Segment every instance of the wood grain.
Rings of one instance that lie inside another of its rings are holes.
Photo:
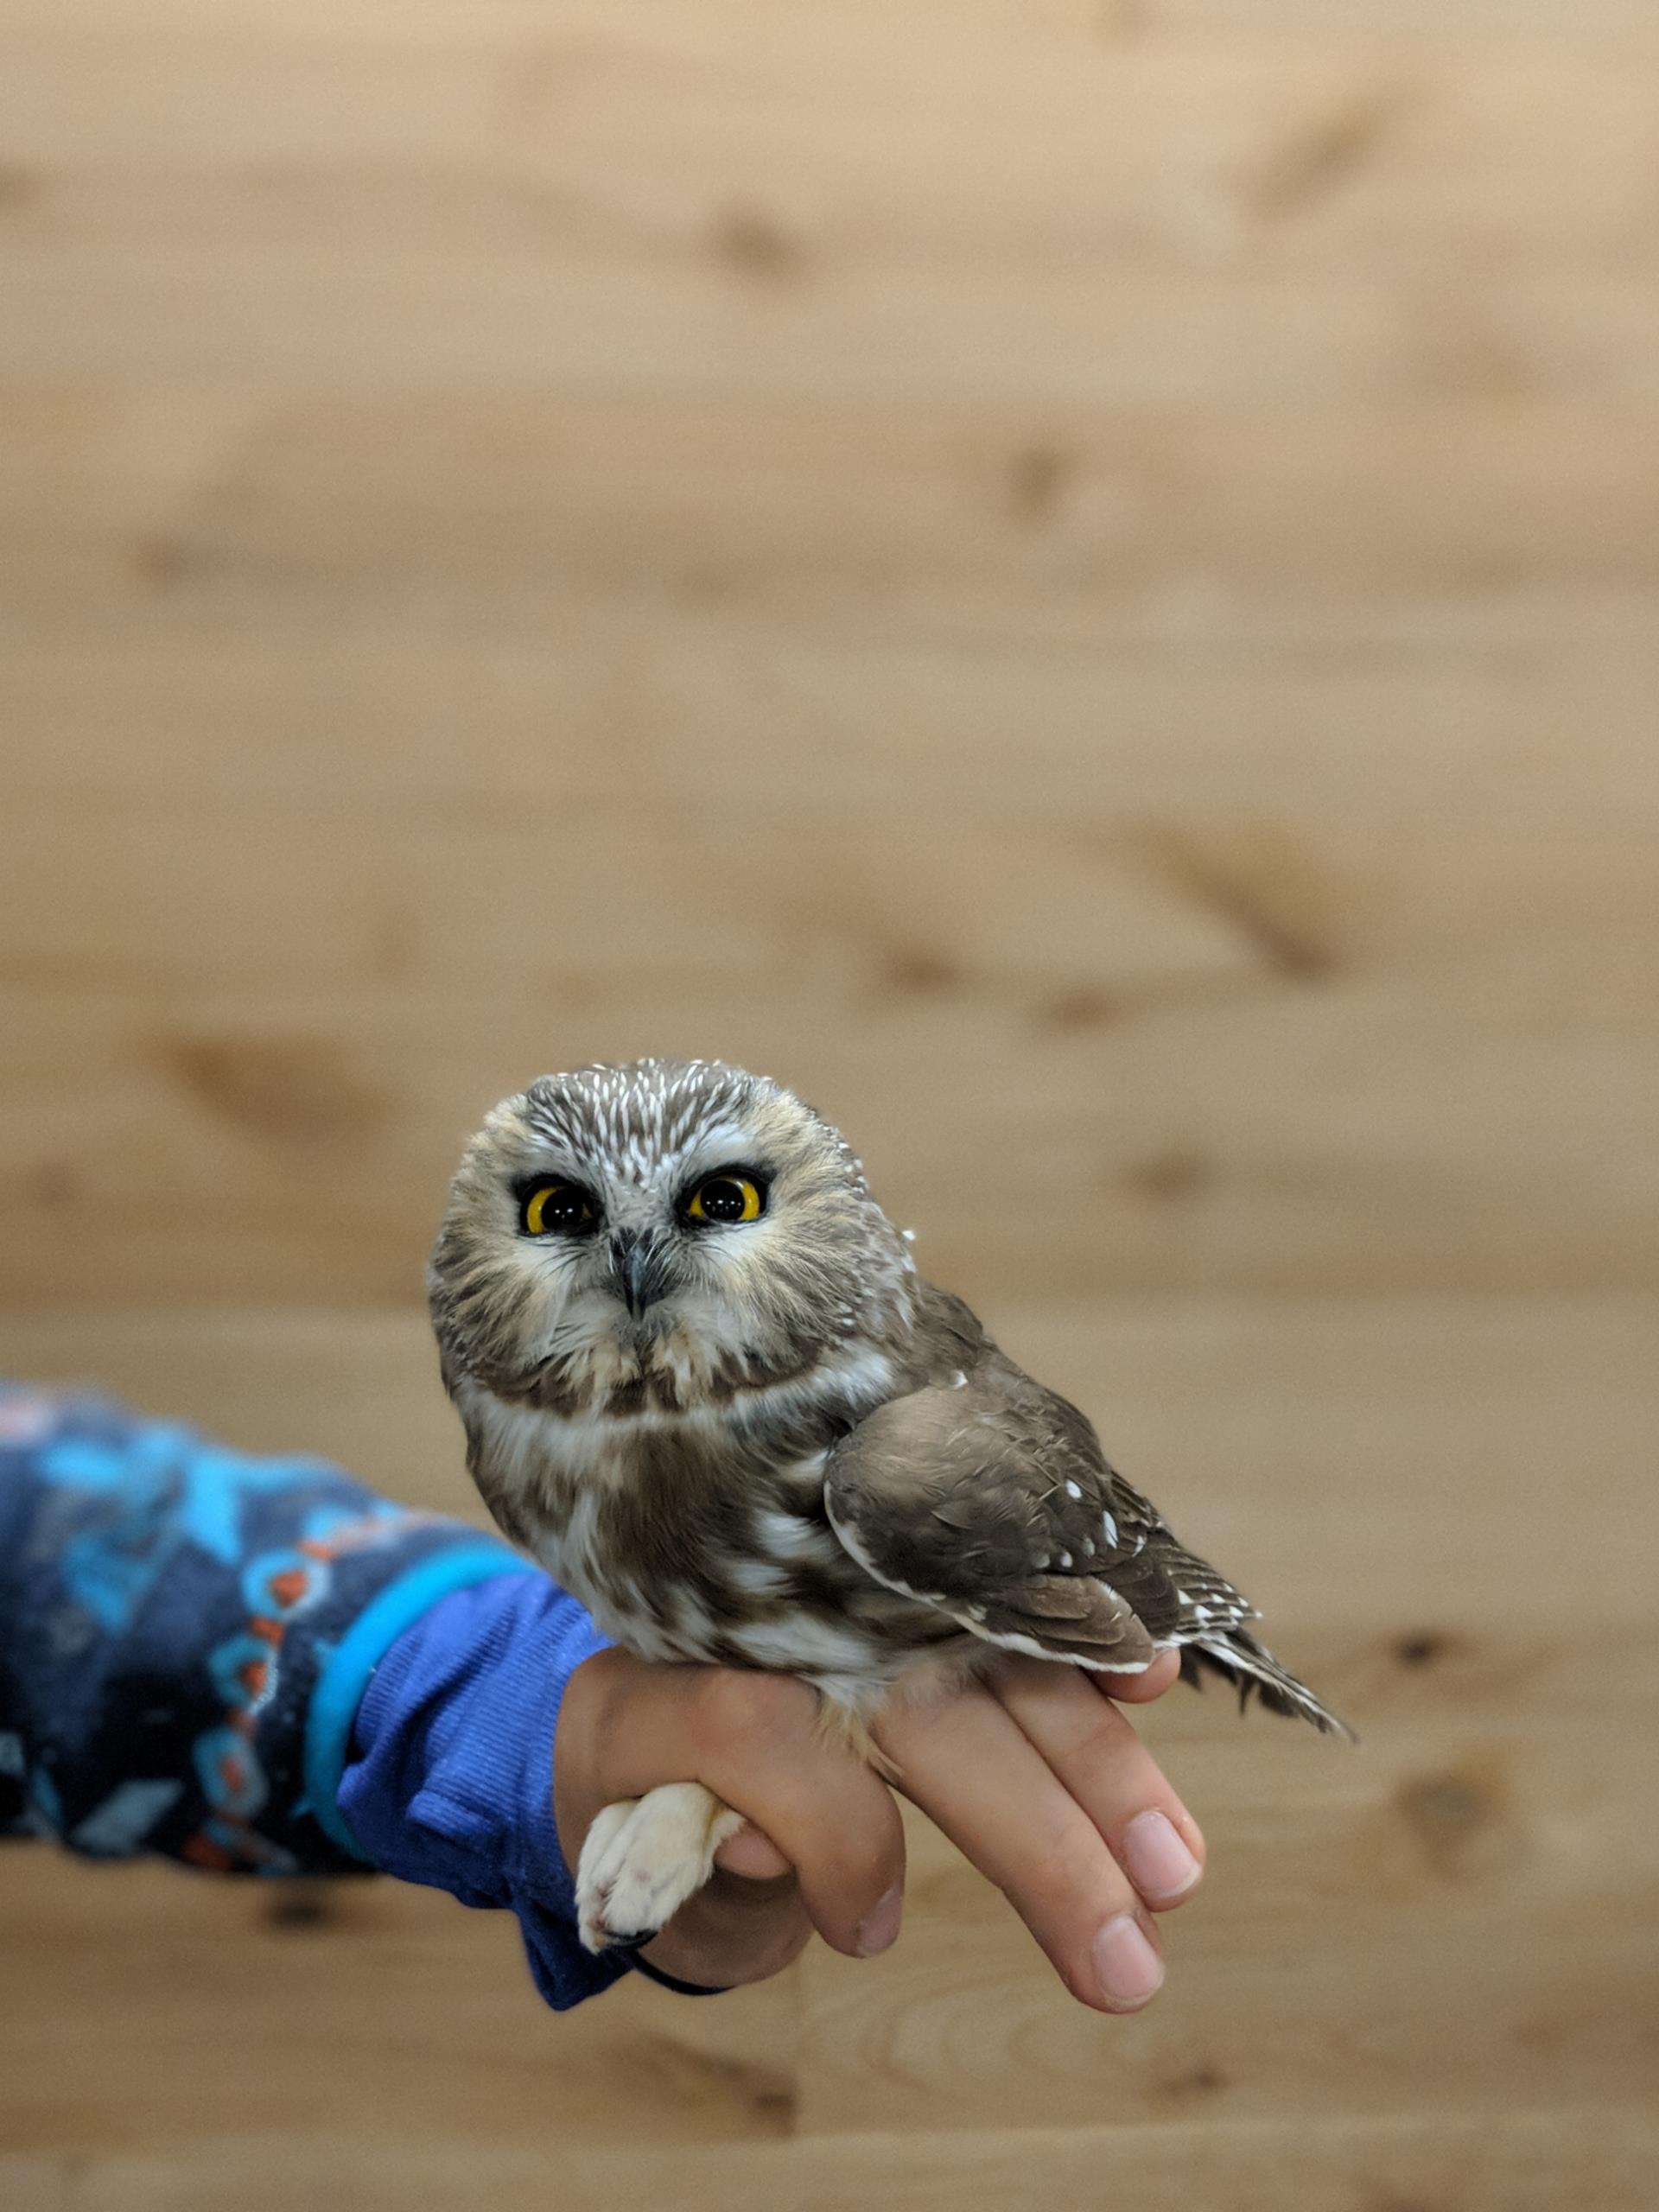
[[[721,1052],[788,1078],[846,1125],[927,1267],[1099,1421],[1113,1452],[1265,1605],[1275,1642],[1363,1726],[1354,1758],[1189,1697],[1146,1723],[1210,1835],[1212,1878],[1171,1934],[1171,1986],[1135,2023],[1071,2010],[999,1902],[918,1826],[907,1934],[880,1967],[812,1956],[779,1988],[700,2007],[633,1987],[558,2023],[535,2010],[508,1929],[433,1897],[365,1883],[294,1897],[8,1852],[0,1884],[0,2202],[8,2212],[416,2212],[446,2205],[995,2208],[1036,2201],[1326,2212],[1637,2212],[1655,2193],[1653,1501],[1659,1064],[1658,13],[1632,0],[5,0],[0,61],[0,1370],[99,1382],[257,1449],[327,1451],[401,1496],[475,1516],[418,1306],[423,1255],[457,1147],[488,1103],[544,1068],[654,1050]]]
[[[813,2212],[868,2205],[884,2212],[947,2212],[964,2203],[1033,2203],[1052,2193],[1092,2209],[1132,2198],[1149,2212],[1182,2212],[1195,2185],[1240,2212],[1280,2212],[1287,2204],[1317,2205],[1324,2212],[1374,2212],[1383,2203],[1457,2207],[1459,2212],[1553,2212],[1564,2204],[1593,2204],[1599,2212],[1650,2212],[1654,2129],[1643,2112],[1512,2113],[1501,2123],[1440,2120],[1289,2126],[1270,2123],[1195,2132],[1180,2122],[1146,2128],[1006,2132],[992,2137],[917,2139],[883,2134],[839,2140],[804,2162],[788,2147],[734,2145],[677,2151],[671,2171],[682,2202],[767,2212],[784,2203]],[[257,2212],[283,2212],[296,2195],[315,2212],[353,2212],[385,2204],[419,2211],[484,2198],[505,2212],[530,2212],[554,2202],[573,2212],[601,2212],[661,2187],[664,2168],[655,2152],[573,2146],[559,2158],[555,2183],[544,2156],[477,2142],[459,2151],[402,2138],[326,2143],[296,2155],[283,2139],[217,2146],[192,2159],[166,2155],[0,2161],[12,2212],[216,2212],[228,2202]]]
[[[537,800],[487,815],[337,799],[326,811],[289,803],[94,795],[65,812],[43,795],[8,811],[0,897],[10,976],[2,979],[11,1076],[0,1103],[12,1221],[0,1277],[9,1302],[224,1298],[253,1303],[410,1300],[459,1144],[491,1102],[547,1068],[656,1049],[721,1053],[785,1076],[853,1133],[890,1208],[920,1232],[927,1263],[974,1295],[1166,1288],[1653,1287],[1657,1221],[1641,1138],[1654,1094],[1655,845],[1637,820],[1560,836],[1541,860],[1520,832],[1465,843],[1448,824],[1390,854],[1274,820],[1219,817],[1195,767],[1198,819],[1115,817],[1066,827],[938,818],[919,848],[895,817],[777,803],[733,824],[715,801],[594,802],[574,837],[581,865],[548,866]],[[992,1161],[1014,1166],[1021,1203],[986,1207],[981,1179]],[[1497,750],[1478,781],[1511,785],[1526,764]]]
[[[876,620],[881,631],[948,630],[980,646],[1033,632],[1088,640],[1103,616],[1147,605],[1203,632],[1254,604],[1294,604],[1303,624],[1440,599],[1650,591],[1659,466],[1634,427],[1653,394],[1621,407],[1457,385],[1454,349],[1478,347],[1466,308],[1434,317],[1444,388],[1387,401],[1273,409],[1169,389],[1116,402],[692,395],[676,399],[486,390],[454,376],[429,392],[314,397],[232,378],[5,375],[0,463],[10,504],[4,601],[52,614],[54,585],[77,584],[93,607],[162,615],[289,607],[324,617],[440,601],[446,623],[500,620],[499,592],[524,620],[550,607],[649,601],[680,614]]]

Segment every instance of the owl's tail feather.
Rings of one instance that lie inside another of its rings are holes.
[[[1217,1673],[1237,1688],[1242,1711],[1253,1695],[1267,1708],[1283,1716],[1304,1719],[1320,1731],[1358,1743],[1357,1732],[1319,1700],[1306,1687],[1287,1671],[1260,1642],[1243,1628],[1232,1628],[1204,1641],[1183,1644],[1180,1653],[1182,1678],[1195,1688],[1202,1688],[1205,1670]]]

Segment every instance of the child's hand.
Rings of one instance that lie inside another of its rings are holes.
[[[824,1735],[815,1693],[788,1678],[700,1667],[655,1665],[614,1649],[589,1658],[569,1680],[555,1744],[555,1820],[569,1860],[602,1807],[669,1782],[698,1781],[752,1822],[718,1852],[715,1875],[644,1951],[648,1961],[679,1979],[716,1987],[762,1980],[798,1956],[814,1927],[837,1950],[862,1956],[887,1948],[899,1931],[904,1872],[903,1828],[890,1790],[872,1770]],[[939,1703],[895,1707],[874,1731],[909,1796],[1009,1898],[1075,1997],[1103,2011],[1135,2010],[1154,1993],[1163,1973],[1150,1914],[1172,1909],[1197,1886],[1205,1854],[1202,1836],[1115,1702],[1154,1699],[1177,1679],[1173,1652],[1141,1677],[1095,1677],[1039,1661],[1011,1660],[992,1682]]]

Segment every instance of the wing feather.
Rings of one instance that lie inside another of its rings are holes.
[[[825,1465],[825,1508],[836,1537],[868,1574],[890,1590],[937,1609],[976,1637],[1013,1649],[1111,1672],[1142,1672],[1163,1649],[1181,1648],[1184,1674],[1203,1665],[1225,1675],[1247,1693],[1328,1729],[1344,1727],[1246,1630],[1256,1610],[1221,1573],[1179,1542],[1150,1503],[1109,1465],[1085,1416],[982,1341],[980,1354],[950,1376],[881,1405],[835,1446]]]
[[[963,1385],[925,1388],[880,1407],[834,1447],[825,1470],[825,1500],[832,1528],[854,1557],[883,1585],[935,1606],[985,1640],[1118,1672],[1144,1669],[1177,1623],[1173,1585],[1147,1553],[1162,1523],[1148,1503],[1107,1465],[1082,1414],[1012,1369],[1021,1388],[1014,1399],[1000,1375],[982,1362]]]

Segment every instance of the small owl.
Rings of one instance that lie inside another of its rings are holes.
[[[620,1643],[649,1658],[780,1671],[811,1683],[855,1743],[884,1700],[971,1674],[1009,1650],[1097,1670],[1137,1673],[1173,1646],[1189,1680],[1212,1669],[1271,1707],[1328,1731],[1343,1726],[1249,1631],[1255,1611],[1223,1576],[1178,1541],[1154,1508],[1109,1465],[1086,1417],[1007,1358],[962,1301],[924,1281],[838,1131],[777,1083],[716,1062],[652,1059],[542,1077],[493,1111],[456,1172],[428,1279],[444,1381],[465,1424],[471,1472],[496,1519]],[[582,1939],[593,1949],[645,1942],[709,1877],[716,1847],[742,1822],[701,1786],[686,1783],[607,1808],[584,1840],[576,1879]]]

